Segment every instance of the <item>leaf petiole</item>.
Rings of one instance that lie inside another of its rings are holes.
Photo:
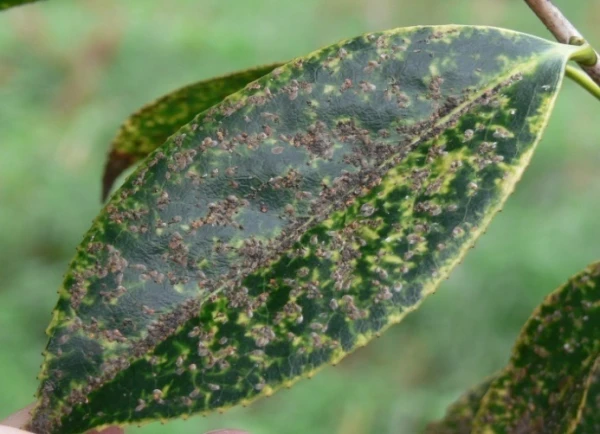
[[[577,51],[572,55],[570,59],[584,66],[594,66],[598,61],[598,55],[591,45],[588,44],[585,40],[581,38],[574,37],[569,40],[569,45],[581,46],[581,49]]]
[[[598,99],[600,100],[600,86],[593,81],[588,75],[581,70],[571,65],[566,65],[566,76],[573,80]]]

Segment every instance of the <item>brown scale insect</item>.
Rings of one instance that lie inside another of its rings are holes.
[[[452,236],[455,238],[459,238],[465,235],[465,230],[458,226],[452,230]]]
[[[363,92],[374,92],[377,88],[375,84],[365,81],[361,81],[359,84],[360,87]]]
[[[346,78],[340,87],[340,92],[342,93],[353,87],[352,79]]]
[[[385,36],[381,35],[383,36],[379,36],[376,41],[376,47],[379,49],[386,48],[388,44],[388,40]]]
[[[375,211],[375,207],[372,205],[368,203],[366,203],[362,205],[360,209],[360,212],[363,217],[368,217],[374,214]]]
[[[381,303],[379,302],[390,300],[393,296],[393,294],[387,286],[381,286],[379,291],[376,295],[374,299],[375,303]]]
[[[437,100],[441,98],[442,97],[441,86],[444,82],[444,78],[440,76],[433,76],[429,84],[428,88],[430,92],[430,97],[435,100]]]
[[[164,191],[160,194],[160,195],[158,199],[156,201],[157,208],[160,210],[164,210],[170,202],[170,200],[168,192]]]
[[[154,389],[152,393],[153,399],[159,403],[164,403],[163,398],[162,400],[163,394],[162,390],[158,389]]]
[[[300,86],[297,80],[292,80],[291,84],[283,87],[282,92],[286,93],[291,101],[295,100],[298,96],[299,94]]]
[[[255,340],[255,344],[259,347],[263,347],[267,346],[270,342],[274,340],[276,336],[272,328],[268,326],[262,326],[252,330],[252,334]]]
[[[367,65],[363,70],[363,72],[367,73],[371,73],[380,66],[380,63],[379,62],[375,60],[372,60],[368,62]]]

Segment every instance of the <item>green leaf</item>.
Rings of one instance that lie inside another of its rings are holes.
[[[23,5],[29,3],[35,2],[40,0],[0,0],[0,11],[17,6]]]
[[[491,385],[483,400],[474,422],[473,433],[546,433],[550,434],[579,433],[598,433],[600,426],[600,263],[590,266],[552,294],[536,310],[525,325],[517,342],[510,363]]]
[[[600,355],[596,360],[585,385],[585,390],[575,428],[572,432],[576,434],[587,434],[600,432]],[[598,334],[593,338],[598,339]]]
[[[189,85],[165,95],[153,102],[146,105],[130,116],[120,128],[111,145],[111,149],[105,169],[103,179],[103,191],[102,200],[106,199],[115,180],[121,173],[148,155],[161,145],[183,125],[191,121],[194,116],[220,102],[227,96],[240,90],[251,82],[270,72],[282,64],[273,64],[214,78]]]
[[[491,433],[595,433],[600,432],[600,318],[600,262],[590,266],[552,294],[535,310],[523,329],[517,341],[509,365],[499,373],[479,385],[451,406],[443,420],[430,425],[428,433],[434,434]]]
[[[473,421],[479,409],[483,397],[496,377],[492,376],[476,386],[463,395],[447,409],[445,417],[441,420],[429,424],[425,430],[425,434],[471,434]]]
[[[440,26],[406,28],[361,36],[321,50],[280,67],[195,118],[147,158],[116,193],[86,235],[67,274],[53,316],[32,430],[38,433],[77,433],[96,426],[176,417],[245,403],[290,385],[328,363],[334,363],[413,311],[448,275],[499,210],[523,172],[547,122],[559,88],[567,59],[578,49],[507,30],[481,27]]]

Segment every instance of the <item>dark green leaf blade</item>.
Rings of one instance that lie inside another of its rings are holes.
[[[40,0],[0,0],[0,11],[14,7],[23,5],[28,3],[32,3]]]
[[[429,424],[425,430],[425,434],[471,434],[473,422],[480,407],[482,399],[488,390],[491,383],[495,380],[496,376],[492,376],[468,391],[463,395],[447,409],[446,414],[443,419]]]
[[[183,125],[191,121],[194,116],[220,102],[227,96],[240,90],[250,83],[270,72],[282,64],[273,64],[254,68],[198,82],[184,87],[167,94],[144,106],[130,116],[120,128],[112,142],[102,181],[103,190],[102,195],[102,200],[106,199],[116,178],[134,164],[147,156],[162,144]]]
[[[528,162],[546,124],[562,79],[566,60],[577,49],[498,28],[441,26],[408,28],[367,35],[326,48],[282,66],[194,119],[147,159],[113,197],[83,241],[67,275],[51,325],[38,406],[31,427],[37,432],[81,432],[95,426],[171,417],[223,408],[266,394],[342,357],[401,319],[444,279],[490,222],[516,184]]]
[[[591,434],[600,432],[600,355],[596,360],[585,385],[585,394],[580,407],[578,416],[576,420],[576,428],[572,431],[576,434]],[[596,340],[599,338],[596,336]]]
[[[524,327],[516,344],[510,363],[492,384],[484,397],[473,425],[473,432],[482,434],[535,433],[561,434],[577,432],[590,434],[599,431],[588,428],[599,426],[598,363],[600,351],[600,263],[596,263],[574,277],[569,282],[546,298],[543,304],[538,307]]]

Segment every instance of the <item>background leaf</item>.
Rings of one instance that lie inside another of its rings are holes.
[[[40,0],[0,0],[0,11],[13,7],[23,5],[29,3],[35,2]]]
[[[471,434],[472,430],[473,422],[478,411],[483,397],[496,377],[493,376],[474,387],[462,396],[447,409],[445,417],[441,420],[429,424],[425,431],[425,434]]]
[[[600,262],[590,266],[548,297],[533,314],[525,326],[517,342],[509,365],[492,384],[484,398],[474,423],[473,433],[517,433],[524,432],[565,433],[577,432],[594,433],[600,422],[598,383],[598,361],[600,354]]]
[[[460,434],[465,433],[519,433],[523,432],[566,433],[595,433],[600,427],[600,344],[597,338],[600,334],[600,263],[595,263],[577,275],[549,296],[533,313],[519,336],[509,365],[500,373],[483,382],[465,395],[449,408],[443,420],[430,425],[428,433]]]
[[[153,102],[146,105],[130,116],[120,128],[111,145],[111,149],[103,176],[103,187],[102,200],[106,199],[115,180],[121,173],[149,154],[165,142],[168,137],[176,132],[178,128],[189,122],[199,113],[218,103],[227,96],[238,91],[251,82],[268,73],[281,64],[274,64],[260,67],[198,82],[169,93]]]
[[[585,390],[584,395],[575,424],[571,424],[572,432],[578,434],[588,434],[600,432],[600,354],[594,364],[584,386]],[[594,337],[597,339],[597,335]]]
[[[187,125],[130,177],[88,233],[68,274],[54,317],[33,429],[39,432],[77,432],[101,424],[167,417],[224,407],[265,394],[341,357],[404,316],[447,275],[498,210],[520,176],[547,121],[568,57],[575,48],[500,29],[444,26],[402,29],[349,40],[283,66]]]

